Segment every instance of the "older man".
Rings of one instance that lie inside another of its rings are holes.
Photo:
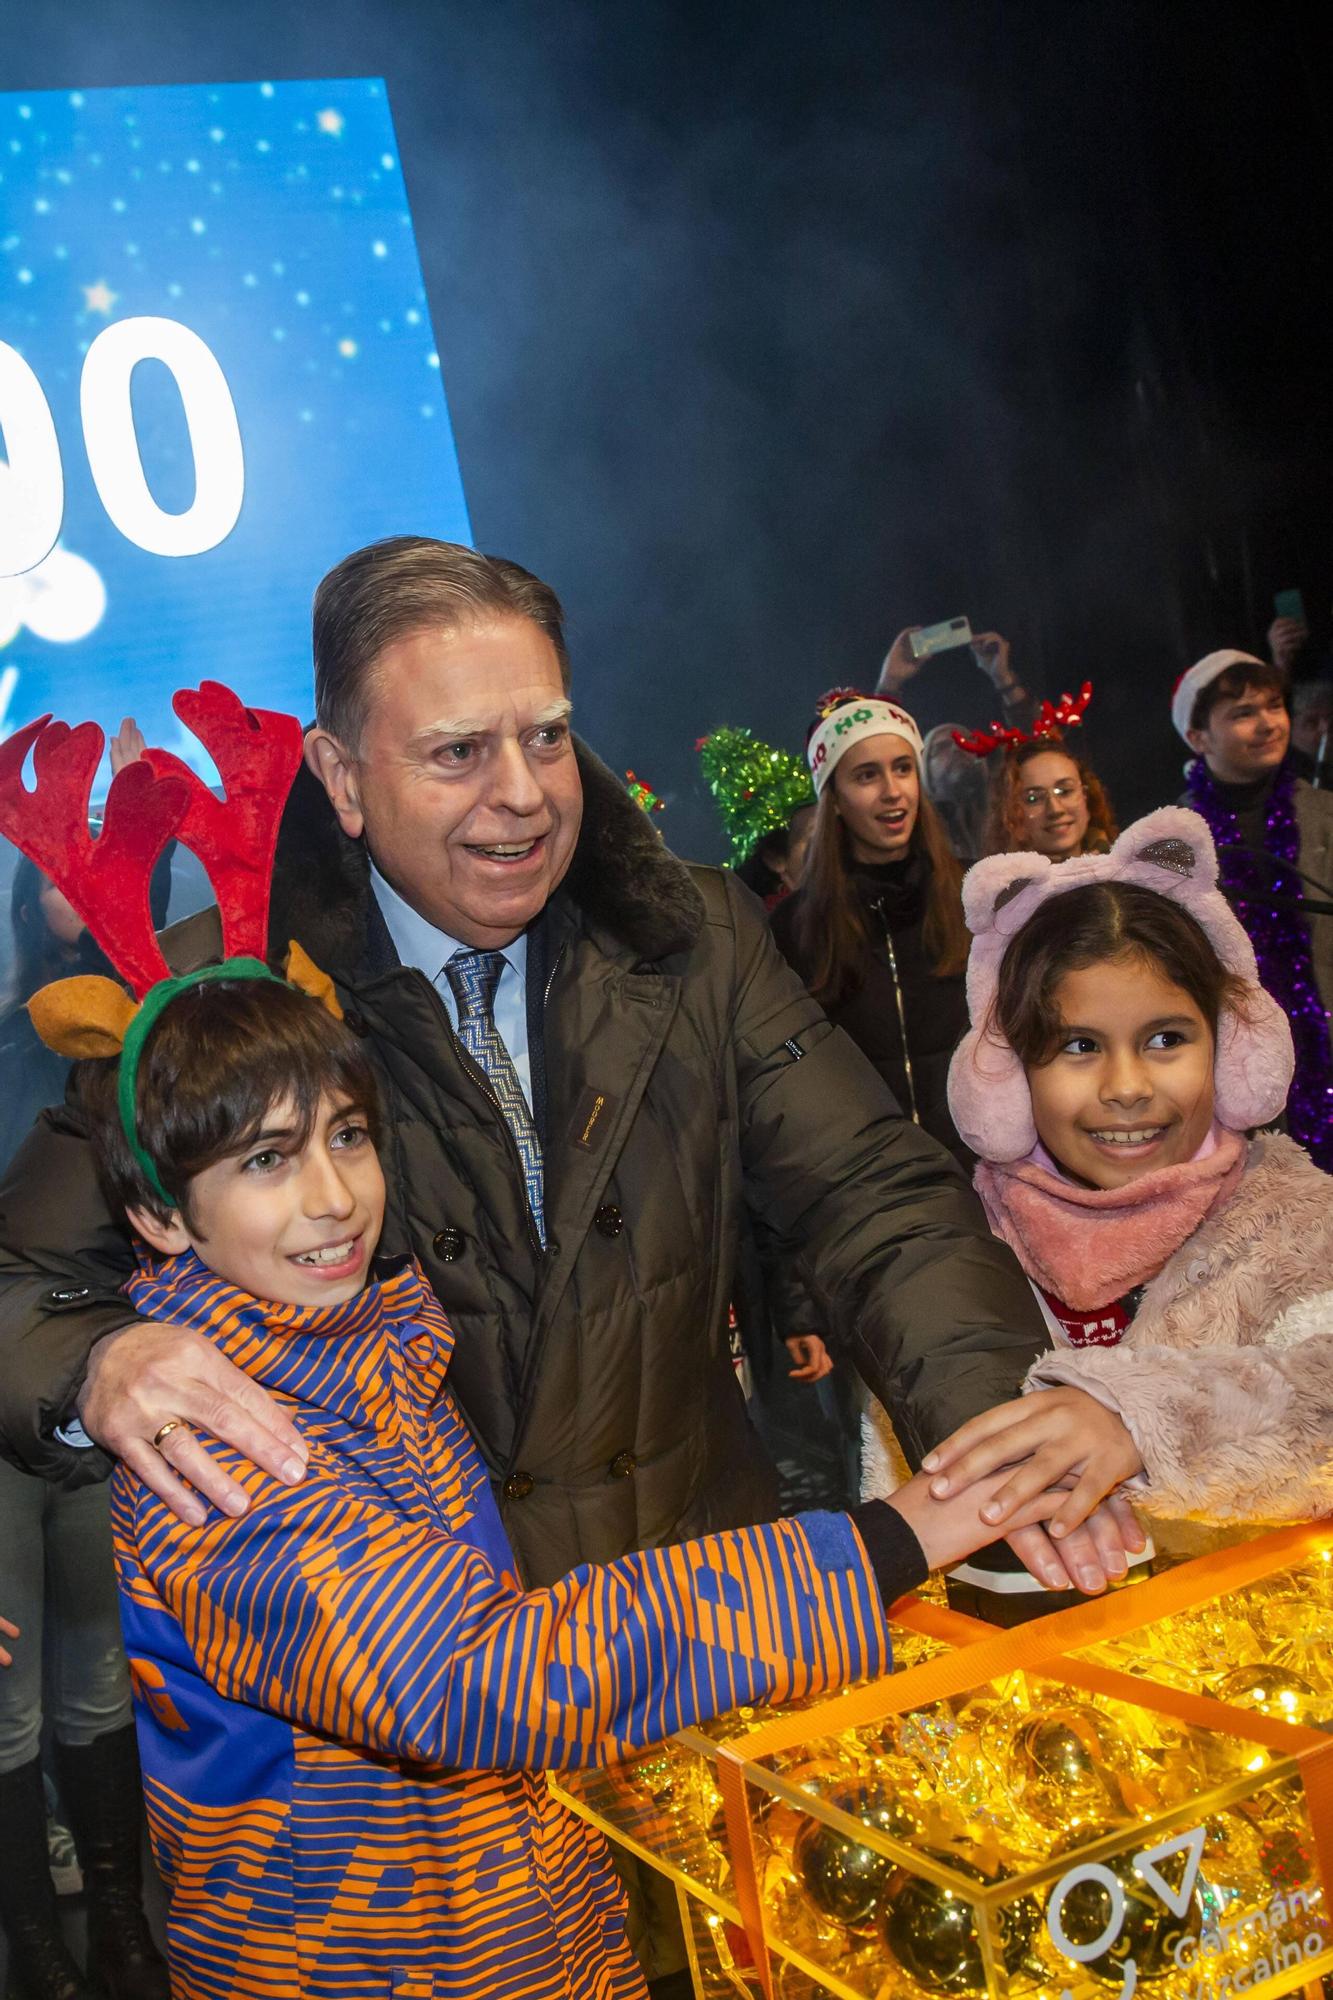
[[[366,1038],[383,1083],[391,1209],[383,1249],[417,1254],[458,1330],[452,1382],[492,1471],[525,1576],[542,1584],[576,1563],[766,1515],[771,1487],[729,1361],[727,1327],[742,1203],[806,1270],[855,1364],[888,1407],[914,1458],[969,1416],[1009,1396],[1043,1339],[1028,1287],[944,1152],[900,1116],[872,1069],[825,1019],[772,949],[760,913],[727,874],[674,860],[610,774],[571,736],[568,665],[557,598],[519,566],[426,539],[396,538],[351,555],[320,584],[314,619],[317,718],[280,840],[271,928],[275,953],[293,936],[333,975],[349,1019]],[[16,1463],[62,1481],[98,1476],[107,1461],[88,1439],[123,1457],[187,1519],[245,1503],[191,1436],[192,1424],[229,1440],[277,1475],[300,1478],[300,1443],[280,1413],[196,1334],[133,1321],[118,1293],[130,1255],[102,1206],[77,1120],[61,1109],[43,1115],[0,1192],[0,1448]],[[212,911],[167,934],[179,969],[217,955]],[[1042,1531],[1029,1530],[1024,1555],[1058,1586],[1067,1579]],[[1085,1584],[1100,1582],[1094,1539],[1080,1534],[1064,1551]]]

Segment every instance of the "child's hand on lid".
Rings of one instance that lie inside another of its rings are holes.
[[[1080,1389],[1060,1387],[1022,1396],[971,1419],[922,1461],[934,1495],[940,1499],[1004,1466],[1012,1467],[1011,1476],[983,1506],[983,1517],[999,1530],[1026,1504],[1052,1487],[1068,1490],[1047,1523],[1048,1532],[1058,1540],[1080,1525],[1107,1494],[1144,1469],[1138,1450],[1120,1416]]]

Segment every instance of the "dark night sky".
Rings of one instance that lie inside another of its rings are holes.
[[[1088,744],[1127,813],[1175,792],[1180,763],[1165,711],[1174,674],[1208,645],[1261,642],[1274,590],[1300,584],[1327,637],[1332,440],[1327,395],[1333,48],[1325,9],[1025,0],[862,6],[595,4],[330,0],[298,11],[258,0],[35,1],[6,8],[0,89],[379,74],[387,77],[477,541],[547,575],[568,604],[581,728],[618,769],[631,764],[672,802],[662,830],[682,852],[717,857],[721,833],[693,765],[694,738],[723,721],[799,746],[814,696],[831,682],[868,681],[898,627],[960,614],[1010,634],[1023,677],[1044,692],[1096,680]],[[945,662],[917,702],[923,720],[985,721],[991,704],[975,670]]]

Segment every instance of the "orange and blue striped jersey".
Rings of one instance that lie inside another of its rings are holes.
[[[738,1704],[815,1694],[888,1667],[889,1642],[878,1588],[862,1542],[847,1516],[815,1513],[578,1568],[549,1589],[522,1590],[479,1454],[445,1386],[453,1334],[416,1265],[406,1261],[345,1305],[319,1310],[260,1303],[215,1277],[192,1255],[146,1263],[126,1289],[141,1315],[198,1327],[287,1410],[310,1449],[305,1481],[290,1489],[211,1438],[204,1446],[248,1491],[249,1512],[187,1527],[123,1466],[114,1475],[113,1504],[122,1604],[153,1844],[169,1893],[169,1947],[175,2000],[388,2000],[642,2000],[642,1978],[625,1942],[623,1900],[601,1837],[556,1804],[541,1770],[605,1762]]]

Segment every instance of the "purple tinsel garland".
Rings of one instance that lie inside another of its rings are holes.
[[[1243,844],[1237,816],[1221,796],[1202,758],[1189,769],[1188,787],[1192,804],[1208,824],[1218,851],[1222,883],[1254,948],[1261,982],[1284,1009],[1292,1030],[1297,1064],[1287,1103],[1288,1130],[1321,1168],[1333,1172],[1333,1052],[1330,1048],[1329,1019],[1315,979],[1310,938],[1306,924],[1295,910],[1273,906],[1271,896],[1301,900],[1302,879],[1277,868],[1267,869],[1243,852],[1226,852]],[[1283,766],[1274,784],[1266,813],[1263,847],[1277,861],[1299,863],[1299,830],[1293,809],[1294,775]]]

